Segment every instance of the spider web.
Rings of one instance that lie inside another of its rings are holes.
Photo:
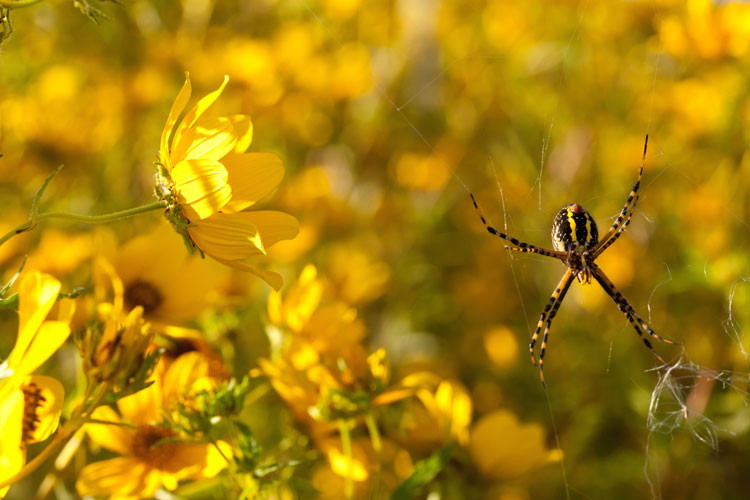
[[[687,359],[685,350],[675,362],[654,369],[658,374],[658,380],[651,394],[646,423],[648,432],[645,450],[646,456],[643,470],[653,499],[661,499],[660,480],[658,472],[658,453],[651,448],[656,434],[671,435],[677,432],[685,432],[715,454],[719,455],[721,439],[734,437],[735,433],[728,428],[718,425],[707,413],[707,408],[717,388],[721,391],[732,391],[743,400],[745,407],[748,406],[747,386],[750,381],[750,371],[739,373],[727,370],[716,370],[707,368]],[[737,346],[750,367],[750,356],[745,346],[745,335],[740,323],[736,320],[733,309],[733,305],[738,286],[750,282],[750,277],[740,277],[731,286],[728,298],[728,318],[721,322],[725,332]]]

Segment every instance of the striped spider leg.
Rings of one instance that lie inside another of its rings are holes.
[[[648,142],[648,133],[645,138],[643,153],[636,181],[620,213],[611,227],[601,239],[594,251],[594,259],[615,242],[625,230],[629,224],[636,207],[639,197],[637,193],[641,182]]]

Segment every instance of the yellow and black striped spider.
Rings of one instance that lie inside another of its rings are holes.
[[[655,333],[638,314],[594,261],[600,255],[619,238],[630,222],[638,200],[638,190],[640,185],[647,147],[648,139],[647,134],[637,179],[620,213],[608,231],[599,239],[597,224],[592,216],[579,204],[570,204],[560,209],[554,220],[551,233],[554,251],[549,250],[526,243],[497,230],[488,224],[473,195],[469,193],[475,208],[488,232],[511,243],[506,249],[527,253],[534,253],[559,259],[568,267],[544,308],[530,342],[529,348],[532,362],[535,366],[534,347],[544,325],[544,332],[539,354],[540,377],[544,387],[543,361],[551,323],[557,312],[574,278],[582,284],[589,284],[592,277],[597,281],[625,315],[645,344],[664,365],[664,360],[653,348],[650,341],[644,335],[642,329],[651,336],[665,343],[676,344],[676,342],[662,337]]]

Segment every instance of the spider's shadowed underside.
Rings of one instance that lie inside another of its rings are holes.
[[[562,208],[555,217],[552,229],[553,251],[522,242],[496,229],[488,224],[473,195],[469,193],[475,208],[488,232],[511,243],[504,248],[525,253],[534,253],[558,259],[566,264],[568,268],[555,289],[541,314],[529,346],[531,361],[536,365],[534,348],[541,332],[544,329],[539,355],[540,378],[544,387],[543,361],[551,323],[557,312],[573,280],[576,279],[583,284],[591,283],[591,278],[598,282],[633,326],[644,343],[664,365],[664,360],[653,348],[650,341],[643,332],[665,343],[676,344],[676,342],[659,336],[635,311],[625,298],[594,261],[605,250],[616,241],[629,225],[638,200],[638,190],[640,186],[648,141],[647,134],[637,179],[620,213],[610,228],[600,239],[596,223],[593,218],[580,204],[570,204]]]

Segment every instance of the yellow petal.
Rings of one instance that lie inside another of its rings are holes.
[[[221,117],[217,118],[203,118],[194,126],[185,131],[179,143],[174,146],[171,161],[175,163],[192,159],[219,160],[232,151],[237,143],[234,127],[228,118]]]
[[[81,470],[76,484],[76,488],[81,496],[105,496],[109,498],[149,498],[153,496],[161,485],[159,473],[135,457],[117,457],[112,459],[97,462],[87,465]]]
[[[131,443],[134,432],[128,428],[117,424],[121,422],[120,416],[109,406],[100,406],[92,413],[92,418],[104,422],[112,422],[114,425],[98,424],[88,424],[84,426],[85,431],[93,441],[100,446],[120,454],[129,454],[131,451]]]
[[[150,386],[135,393],[129,396],[122,398],[117,401],[117,406],[123,418],[130,423],[138,426],[142,425],[153,424],[162,420],[162,408],[163,400],[161,383],[158,376]]]
[[[184,213],[192,222],[196,222],[195,218],[204,219],[221,209],[231,198],[232,191],[227,181],[228,175],[226,170],[220,163],[208,160],[202,160],[195,159],[181,162],[174,167],[172,174],[176,189],[178,202],[182,205]]]
[[[102,303],[111,301],[113,305],[114,314],[118,314],[123,310],[124,294],[124,286],[122,280],[110,262],[103,257],[98,257],[94,264],[94,273],[95,293],[97,302]],[[112,297],[109,296],[111,288],[112,293]]]
[[[372,406],[378,406],[387,405],[410,397],[414,395],[416,389],[410,388],[393,388],[373,398],[372,402]]]
[[[180,356],[171,364],[164,377],[163,384],[163,395],[165,404],[172,402],[176,402],[189,391],[193,387],[197,380],[201,379],[209,375],[209,361],[201,352],[188,352]]]
[[[223,82],[217,90],[200,99],[196,105],[188,112],[178,126],[174,138],[173,145],[179,144],[182,140],[182,136],[188,128],[193,127],[197,121],[203,114],[219,97],[229,80],[228,76],[225,76]]]
[[[198,247],[213,258],[220,259],[235,260],[265,253],[258,228],[249,220],[240,216],[243,214],[227,214],[217,213],[208,218],[197,222],[197,224],[188,228],[189,234]]]
[[[232,187],[232,198],[228,204],[222,208],[222,212],[227,213],[238,212],[251,206],[271,193],[280,183],[284,175],[284,167],[280,158],[272,153],[248,153],[240,155],[231,154],[222,159],[222,163],[228,171],[229,178],[228,182]]]
[[[16,376],[23,376],[28,375],[44,362],[63,344],[70,334],[71,330],[67,323],[58,321],[47,321],[41,325],[31,344],[26,351],[25,355],[14,368]]]
[[[318,308],[323,294],[323,283],[317,279],[317,269],[313,265],[307,264],[301,273],[293,289],[288,292],[284,300],[284,310],[286,323],[290,328],[296,332],[301,331]],[[277,324],[281,321],[280,315]],[[269,297],[269,307],[271,302]]]
[[[250,117],[246,115],[241,115],[232,115],[227,117],[231,122],[234,128],[237,141],[234,148],[234,152],[240,154],[244,153],[249,147],[252,141],[253,133],[253,125]]]
[[[220,472],[228,466],[227,458],[233,457],[233,450],[231,445],[224,441],[218,441],[215,446],[210,446],[207,451],[205,466],[201,472],[201,476],[208,478],[216,476]]]
[[[160,146],[161,150],[162,161],[168,159],[170,153],[169,148],[169,138],[177,120],[184,109],[191,95],[191,85],[189,75],[186,71],[186,80],[182,88],[172,106],[166,123],[162,133],[161,142]],[[168,170],[172,170],[169,162],[165,162],[165,166]]]
[[[430,372],[426,372],[418,372],[408,375],[401,380],[400,385],[407,387],[413,387],[417,388],[424,387],[433,387],[438,385],[441,380],[436,374]]]
[[[62,384],[54,378],[40,375],[34,375],[28,377],[22,388],[25,395],[25,412],[27,421],[25,427],[27,432],[23,439],[27,444],[44,440],[56,430],[64,401],[64,390]],[[28,421],[31,415],[34,415],[32,423]]]
[[[299,233],[299,223],[296,218],[286,213],[275,211],[254,211],[238,213],[234,215],[241,217],[255,225],[259,233],[263,248],[269,248],[281,240],[293,239]]]
[[[70,323],[73,319],[76,309],[76,303],[74,299],[63,299],[58,302],[58,312],[57,316],[58,320],[64,323]]]
[[[19,290],[19,332],[16,344],[8,359],[9,367],[16,370],[21,358],[25,357],[30,345],[34,339],[41,325],[55,302],[61,286],[59,281],[49,275],[33,271],[23,277]],[[26,371],[23,375],[30,373]]]
[[[251,273],[262,279],[275,290],[279,291],[283,284],[283,280],[280,274],[270,271],[264,270],[237,260],[228,260],[222,259],[212,256],[217,261],[232,268]]]
[[[10,478],[20,471],[24,464],[25,460],[24,446],[22,444],[22,431],[24,411],[24,397],[22,391],[16,389],[2,399],[0,403],[0,438],[0,482]],[[8,487],[0,489],[0,499],[7,492]]]
[[[227,463],[218,452],[213,444],[208,443],[192,445],[182,443],[174,447],[173,452],[168,459],[160,464],[160,469],[169,474],[175,479],[184,478],[191,478],[212,477],[225,468]],[[227,458],[232,456],[231,448],[222,442],[218,442],[223,452],[227,452]],[[165,487],[169,488],[164,475]]]
[[[325,450],[332,470],[340,476],[351,479],[359,482],[367,480],[369,474],[361,461],[353,457],[348,457],[336,447],[331,447]]]

